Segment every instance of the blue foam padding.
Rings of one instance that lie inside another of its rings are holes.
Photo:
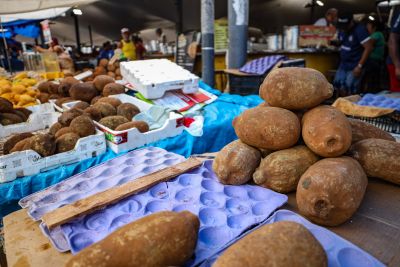
[[[314,224],[294,212],[287,210],[278,210],[264,222],[252,230],[247,232],[239,237],[232,241],[219,251],[200,265],[202,267],[211,267],[212,265],[223,252],[230,246],[248,234],[267,224],[282,221],[291,221],[299,223],[306,227],[320,243],[325,250],[328,260],[328,267],[335,267],[339,266],[346,267],[357,267],[361,266],[366,267],[381,267],[386,266],[378,260],[363,250],[332,232],[323,227]]]
[[[371,106],[384,108],[388,108],[395,109],[399,111],[400,111],[400,98],[396,98],[386,97],[384,95],[366,94],[356,103],[363,106]]]

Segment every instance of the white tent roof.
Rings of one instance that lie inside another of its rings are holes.
[[[0,0],[0,15],[10,15],[19,13],[23,13],[42,10],[47,9],[61,7],[71,7],[91,3],[97,0]]]
[[[4,23],[10,22],[18,20],[38,20],[52,18],[56,17],[61,15],[70,9],[70,7],[60,7],[58,8],[51,8],[37,11],[22,13],[13,14],[5,15],[1,15],[1,22]]]

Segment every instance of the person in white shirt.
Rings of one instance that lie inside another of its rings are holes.
[[[336,23],[338,15],[338,10],[335,8],[331,8],[326,11],[325,17],[323,17],[317,20],[314,24],[314,26],[334,26],[335,22]]]

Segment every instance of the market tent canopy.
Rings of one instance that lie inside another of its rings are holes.
[[[120,38],[120,29],[124,27],[128,27],[134,32],[146,29],[159,27],[164,28],[174,28],[178,20],[178,13],[176,4],[176,0],[105,0],[95,2],[89,5],[79,6],[83,13],[79,18],[81,29],[86,30],[89,24],[92,28],[93,33],[101,35],[111,40],[115,40]],[[250,26],[256,27],[261,29],[265,32],[280,32],[284,25],[310,24],[310,9],[303,6],[312,0],[250,0]],[[314,18],[316,19],[323,16],[326,10],[331,7],[335,7],[339,9],[339,14],[350,13],[367,13],[375,11],[375,5],[374,1],[357,0],[332,0],[324,1],[326,6],[320,7],[316,7]],[[183,8],[183,24],[184,30],[196,30],[200,29],[200,0],[182,0]],[[73,19],[71,16],[59,17],[51,27],[55,35],[65,35],[65,30],[63,26],[72,28],[69,32],[73,32]],[[215,0],[215,18],[227,17],[227,0]],[[74,39],[73,35],[66,39]]]
[[[0,15],[10,14],[23,13],[42,10],[45,9],[60,7],[71,7],[88,4],[95,2],[97,0],[0,0]]]

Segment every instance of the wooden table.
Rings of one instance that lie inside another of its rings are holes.
[[[357,245],[374,256],[385,264],[395,267],[400,266],[400,187],[374,179],[371,179],[367,189],[367,192],[360,208],[350,221],[338,227],[329,228],[334,232],[346,239]],[[4,217],[5,247],[7,256],[8,266],[13,266],[24,267],[63,266],[72,255],[69,253],[60,253],[55,250],[39,228],[37,222],[33,222],[27,215],[25,210],[21,210]],[[295,194],[289,194],[289,201],[283,208],[297,211],[295,198]]]

